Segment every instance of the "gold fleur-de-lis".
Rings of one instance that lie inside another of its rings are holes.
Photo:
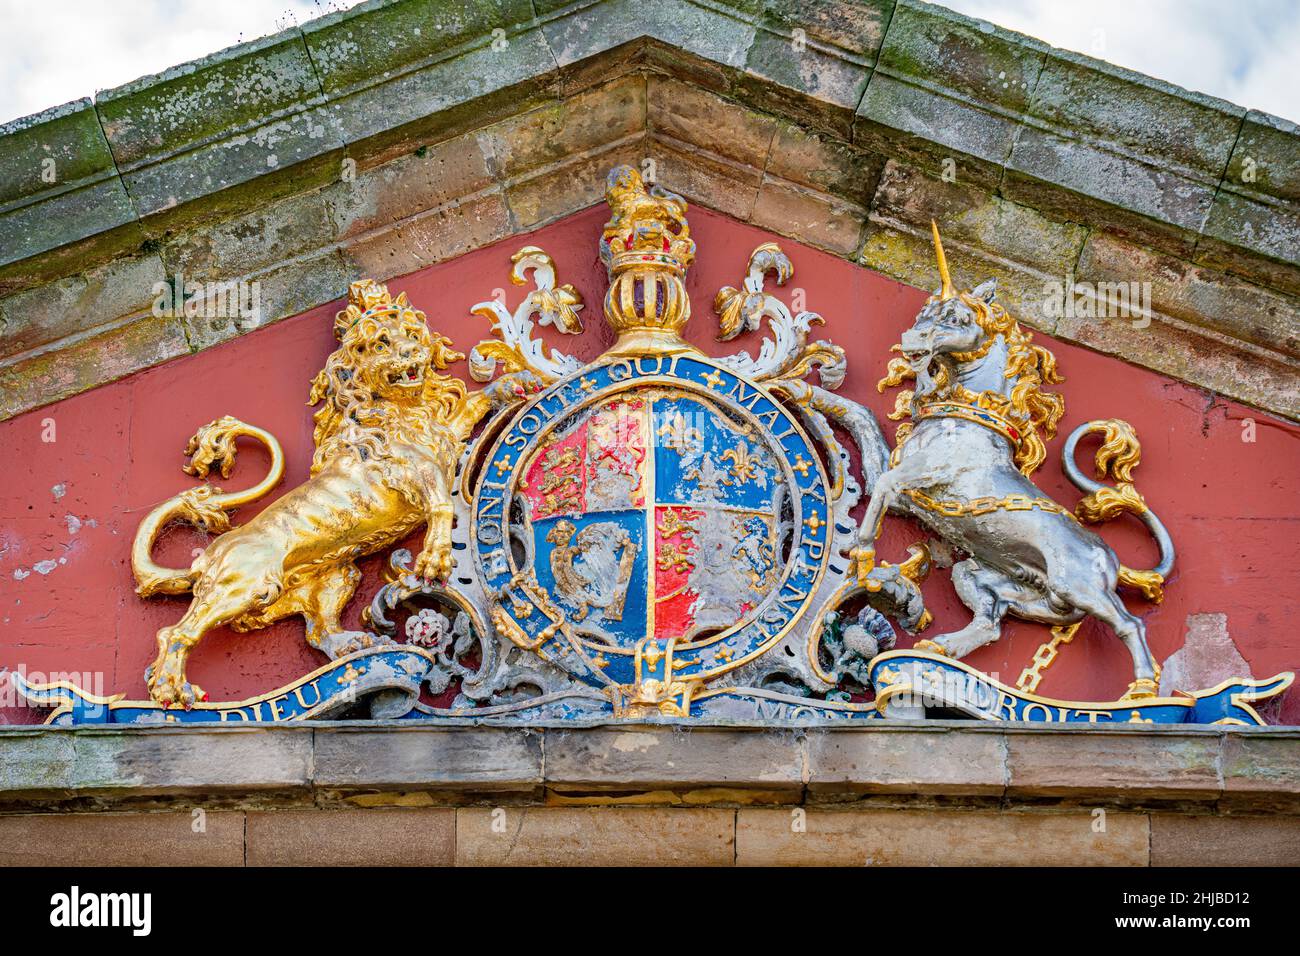
[[[681,455],[690,453],[698,449],[702,440],[702,435],[699,430],[688,426],[687,421],[679,409],[665,423],[657,432],[658,437],[664,438],[663,447],[674,451]]]
[[[750,451],[748,445],[742,442],[734,448],[724,451],[721,456],[723,461],[731,460],[732,466],[729,470],[729,474],[736,479],[736,483],[742,484],[756,477],[757,473],[757,459]]]

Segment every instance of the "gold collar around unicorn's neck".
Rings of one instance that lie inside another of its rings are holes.
[[[998,339],[998,334],[988,334],[983,344],[972,350],[965,352],[957,352],[949,353],[949,357],[957,364],[967,364],[983,358],[987,356]]]
[[[989,429],[1008,439],[1014,448],[1018,448],[1023,440],[1023,432],[1004,417],[984,408],[958,401],[937,401],[921,405],[914,413],[914,420],[919,421],[929,418],[955,418],[973,422]]]

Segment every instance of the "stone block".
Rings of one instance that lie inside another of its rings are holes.
[[[510,118],[485,129],[476,134],[495,174],[503,179],[511,179],[535,170],[577,160],[587,152],[608,148],[644,134],[646,127],[646,78],[642,75],[619,77],[597,88],[584,91],[564,100],[551,103]]]
[[[1274,357],[1260,349],[1241,347],[1238,341],[1222,334],[1201,330],[1156,314],[1148,325],[1141,328],[1142,320],[1071,317],[1060,318],[1056,325],[1056,334],[1060,337],[1248,403],[1292,417],[1300,417],[1300,367],[1279,355]]]
[[[801,789],[803,758],[799,741],[792,731],[676,730],[666,728],[622,727],[546,731],[545,746],[545,775],[547,785],[559,789],[652,790],[678,787],[715,788]]]
[[[97,106],[107,140],[139,216],[149,216],[320,157],[343,146],[330,114],[322,109],[323,95],[301,33],[291,31],[238,46],[99,94]]]
[[[297,31],[289,31],[233,47],[99,93],[96,101],[105,134],[118,168],[130,168],[180,152],[185,147],[226,138],[234,131],[249,131],[269,120],[297,112],[307,105],[321,103],[321,89],[306,46]]]
[[[645,138],[637,136],[602,150],[580,154],[571,160],[559,162],[547,168],[516,178],[505,186],[505,197],[514,231],[528,230],[599,203],[603,205],[606,177],[611,168],[621,164],[638,166],[645,155]]]
[[[186,811],[8,815],[0,817],[0,866],[242,866],[244,862],[244,813],[231,811]]]
[[[458,201],[486,189],[495,182],[484,147],[479,137],[473,134],[463,135],[425,147],[379,166],[359,171],[354,179],[342,179],[323,191],[337,236],[343,239],[384,227],[424,211]]]
[[[1151,866],[1282,866],[1293,867],[1300,856],[1300,822],[1293,816],[1221,816],[1155,813],[1151,815]]]
[[[207,348],[282,319],[299,315],[317,306],[346,297],[349,282],[359,277],[339,250],[327,248],[323,253],[307,258],[294,259],[280,266],[244,277],[240,281],[255,283],[257,315],[242,316],[235,307],[237,291],[229,286],[213,288],[201,314],[193,317],[187,316],[182,320],[192,349]],[[217,295],[224,295],[226,305],[213,301]]]
[[[312,754],[312,732],[310,728],[251,727],[196,731],[192,729],[146,728],[127,733],[89,729],[75,731],[77,759],[75,785],[80,794],[119,791],[130,797],[179,793],[236,793],[303,788],[308,785]]]
[[[665,0],[610,0],[604,3],[581,8],[568,15],[546,22],[542,28],[555,60],[561,68],[567,68],[578,62],[644,37],[660,41],[664,45],[732,70],[740,69],[754,37],[753,13],[748,10],[698,6]]]
[[[114,165],[93,104],[89,98],[84,98],[0,125],[0,208],[24,198],[62,190],[80,182],[96,180],[114,172]]]
[[[945,242],[965,243],[988,255],[1059,278],[1062,283],[1077,262],[1087,229],[1076,223],[1051,220],[1029,207],[1019,205],[965,179],[960,163],[952,167],[953,181],[944,181],[942,169],[924,170],[895,161],[886,163],[872,206],[874,213],[915,225],[923,231],[931,248],[930,261],[933,267],[932,242],[929,237],[929,221],[936,220]]]
[[[999,796],[1005,791],[1007,776],[1005,735],[998,733],[966,733],[943,730],[901,728],[884,732],[863,733],[828,730],[809,731],[807,738],[808,760],[808,789],[811,799],[823,794],[942,794],[956,796]]]
[[[1074,733],[1052,730],[1044,731],[1009,731],[1006,738],[1009,798],[1039,797],[1097,799],[1120,797],[1139,801],[1146,798],[1214,801],[1224,788],[1219,770],[1219,734],[1145,731],[1141,733],[1092,732]]]
[[[863,207],[870,205],[886,162],[882,156],[855,147],[836,138],[807,131],[792,123],[779,122],[769,151],[766,169],[767,173]]]
[[[341,249],[351,275],[355,278],[367,276],[382,280],[410,273],[431,264],[449,259],[503,238],[512,232],[509,212],[500,188],[495,188],[403,220],[385,229],[377,229],[346,242]]]
[[[15,262],[133,223],[136,215],[111,157],[93,102],[83,99],[0,125],[0,266]]]
[[[992,277],[997,277],[998,301],[1024,326],[1045,331],[1054,329],[1057,319],[1047,316],[1045,291],[1047,284],[1062,282],[1059,275],[1018,267],[995,253],[945,233],[944,238],[945,251],[954,284],[967,290]],[[868,216],[862,245],[857,258],[862,265],[916,287],[931,290],[940,287],[929,224],[914,224],[874,212]]]
[[[461,789],[489,791],[530,791],[539,786],[542,778],[542,736],[526,730],[455,727],[451,728],[387,728],[381,735],[366,726],[335,726],[316,728],[313,780],[320,787],[379,789]]]
[[[557,77],[553,59],[540,30],[530,29],[503,37],[505,45],[493,44],[487,37],[451,58],[437,59],[417,69],[386,77],[383,81],[332,96],[327,109],[332,123],[349,147],[371,153],[405,145],[411,149],[476,129],[552,98]]]
[[[149,311],[153,303],[155,283],[166,281],[167,275],[161,260],[157,254],[113,260],[79,274],[56,280],[49,284],[0,298],[0,355],[14,355],[125,317]]]
[[[325,91],[330,94],[383,82],[387,75],[448,53],[456,45],[491,35],[497,29],[508,32],[533,19],[532,5],[526,0],[479,0],[471,4],[450,4],[424,0],[402,0],[332,14],[305,23],[301,30]]]
[[[961,98],[1014,117],[1026,111],[1048,47],[1041,42],[956,13],[938,6],[909,0],[900,0],[892,15],[877,64],[878,71],[935,89],[949,90]]]
[[[751,218],[754,224],[840,256],[852,257],[858,249],[867,213],[863,208],[785,181],[771,175],[764,175]]]
[[[737,811],[736,865],[769,866],[1142,866],[1148,863],[1148,818],[1143,814],[1112,812],[1105,814],[1103,832],[1098,832],[1098,818],[1088,811],[1026,812],[970,810],[787,810],[743,808]]]
[[[777,126],[773,119],[708,91],[701,90],[671,78],[652,76],[648,78],[647,128],[652,136],[669,138],[679,143],[701,148],[731,160],[750,165],[765,163]]]
[[[1225,189],[1216,195],[1204,226],[1204,238],[1211,246],[1208,253],[1238,271],[1294,292],[1300,282],[1300,216],[1300,207],[1295,202],[1279,200],[1259,193],[1251,194]],[[1276,263],[1259,262],[1259,256]]]
[[[1295,357],[1300,357],[1300,299],[1290,298],[1232,276],[1130,243],[1103,231],[1091,231],[1078,262],[1075,280],[1093,282],[1151,282],[1151,306],[1160,313]]]
[[[692,808],[461,808],[456,810],[456,862],[458,866],[730,866],[734,861],[735,810]]]
[[[1227,164],[1246,110],[1222,100],[1191,92],[1093,58],[1063,50],[1052,50],[1045,59],[1027,112],[1050,130],[1089,141],[1106,150],[1144,157],[1151,163],[1213,187]]]
[[[1250,193],[1262,193],[1295,203],[1300,201],[1300,126],[1289,120],[1251,109],[1245,115],[1223,181],[1223,188]]]
[[[889,76],[877,70],[857,110],[852,136],[855,145],[879,154],[902,158],[914,164],[939,166],[945,158],[960,163],[976,181],[992,186],[996,184],[1003,164],[1011,153],[1019,125],[1018,120],[1003,113],[982,109],[974,105]]]
[[[867,63],[873,62],[877,56],[895,5],[894,0],[770,0],[764,6],[764,25],[768,28],[778,25],[788,31],[800,28],[808,38],[860,56]]]
[[[847,137],[852,127],[853,114],[867,86],[871,71],[870,58],[844,51],[809,38],[808,33],[793,34],[794,27],[769,19],[757,32],[748,53],[743,74],[737,79],[736,94],[754,106],[782,114],[797,113],[809,128],[828,130]]]
[[[1174,169],[1113,152],[1073,136],[1027,126],[1022,130],[1007,162],[1006,197],[1078,221],[1103,221],[1115,228],[1125,227],[1137,240],[1152,243],[1163,238],[1164,245],[1175,251],[1186,252],[1205,221],[1215,194],[1215,183],[1181,175]]]
[[[1222,748],[1222,771],[1224,783],[1225,799],[1235,803],[1258,801],[1268,805],[1294,808],[1300,801],[1300,733],[1280,729],[1276,731],[1228,733],[1224,738]]]
[[[150,315],[119,325],[52,351],[41,352],[0,367],[0,420],[58,400],[188,353],[190,349],[180,324],[173,319],[157,319]]]
[[[247,864],[251,866],[422,866],[445,867],[453,864],[455,857],[455,810],[419,807],[360,810],[293,809],[247,812]]]
[[[682,195],[693,204],[702,205],[746,221],[750,218],[755,204],[762,175],[761,170],[733,162],[699,148],[680,143],[661,135],[652,137],[648,145],[649,154],[656,162],[657,184]]]
[[[0,801],[6,804],[23,798],[26,793],[57,791],[71,791],[76,785],[76,738],[72,732],[35,727],[22,729],[7,728],[0,736]]]
[[[218,222],[206,222],[169,239],[163,246],[161,254],[169,278],[179,272],[188,280],[221,280],[247,275],[332,244],[336,230],[321,192],[311,191],[257,207]]]

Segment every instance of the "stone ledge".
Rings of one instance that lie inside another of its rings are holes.
[[[506,728],[465,722],[460,726],[369,723],[247,727],[0,728],[0,807],[9,812],[195,804],[260,808],[309,805],[397,806],[608,803],[739,806],[771,802],[825,807],[934,805],[936,801],[994,808],[1013,806],[1199,807],[1203,812],[1300,813],[1300,729],[1288,728],[1231,730],[1193,728],[1061,727],[976,724],[954,721],[884,722],[868,727],[605,723]]]

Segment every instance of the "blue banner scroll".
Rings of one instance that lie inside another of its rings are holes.
[[[236,702],[200,702],[187,710],[177,707],[166,708],[156,702],[123,700],[121,695],[104,698],[90,694],[70,683],[32,684],[15,672],[9,675],[17,691],[32,705],[55,708],[45,722],[50,725],[277,722],[324,719],[340,714],[363,698],[372,699],[371,716],[402,717],[415,705],[422,681],[436,662],[432,655],[417,646],[402,645],[365,649],[332,662],[283,687],[262,696]]]
[[[790,696],[759,688],[730,687],[702,692],[692,703],[692,718],[725,721],[741,718],[802,721],[856,721],[886,718],[920,719],[954,711],[982,720],[1013,720],[1048,723],[1092,723],[1264,725],[1252,704],[1278,696],[1292,684],[1295,675],[1286,671],[1266,680],[1234,679],[1195,694],[1102,702],[1058,701],[1011,688],[963,663],[934,654],[902,650],[880,654],[870,663],[870,677],[877,690],[875,702],[842,702]],[[551,694],[499,706],[456,710],[434,709],[418,702],[420,685],[439,664],[430,652],[410,644],[371,648],[336,660],[275,691],[239,702],[202,702],[187,710],[146,701],[95,696],[68,682],[33,684],[14,671],[8,675],[17,691],[33,706],[53,708],[45,723],[59,726],[111,724],[275,723],[339,717],[362,700],[367,707],[349,716],[413,720],[473,717],[480,720],[523,724],[542,719],[613,718],[609,702],[599,695]]]
[[[885,717],[920,718],[939,710],[954,710],[980,719],[1062,723],[1135,723],[1265,725],[1251,704],[1282,694],[1294,681],[1294,674],[1286,671],[1266,680],[1244,678],[1227,680],[1213,688],[1186,695],[1097,702],[1055,700],[1031,694],[1006,685],[961,662],[931,653],[902,650],[883,653],[872,660],[869,675],[877,690],[875,706]]]

